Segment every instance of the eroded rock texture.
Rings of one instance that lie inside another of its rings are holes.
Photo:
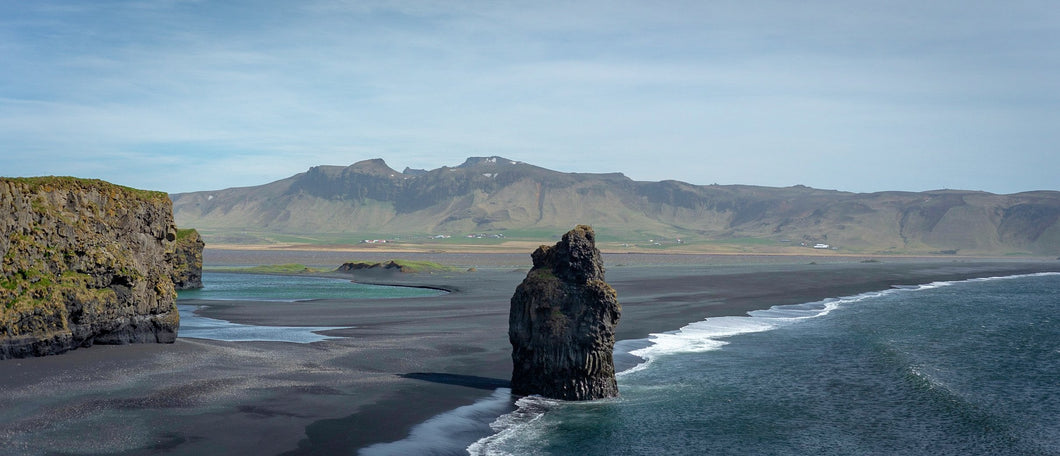
[[[512,393],[519,395],[538,394],[547,397],[568,400],[587,400],[618,396],[613,359],[614,335],[621,311],[615,292],[604,280],[604,269],[599,251],[595,246],[595,236],[591,227],[582,225],[570,231],[554,246],[541,246],[532,255],[534,266],[517,289],[511,300],[509,323],[509,336],[513,349]]]
[[[41,178],[0,178],[0,347],[0,359],[55,354],[96,343],[115,344],[150,342],[171,343],[176,339],[179,321],[175,300],[172,265],[166,260],[172,254],[177,232],[173,220],[170,200],[165,193],[135,190],[101,181],[70,178],[45,177]]]
[[[176,289],[181,290],[203,288],[202,279],[202,259],[205,243],[196,229],[178,229],[175,242],[167,258],[172,267],[172,279]]]

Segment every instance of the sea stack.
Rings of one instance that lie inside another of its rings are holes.
[[[165,193],[137,190],[96,180],[61,177],[0,178],[0,348],[0,359],[50,355],[94,344],[171,343],[176,339],[179,322],[172,266],[167,260],[174,255],[177,232],[173,219],[171,201]]]
[[[172,279],[176,290],[198,289],[203,288],[202,277],[202,260],[205,244],[200,234],[194,229],[177,229],[176,238],[171,250],[167,251],[167,261],[172,267]]]
[[[614,335],[621,311],[615,292],[604,280],[604,268],[599,250],[595,246],[595,234],[590,226],[581,225],[565,234],[555,246],[542,246],[532,253],[533,267],[510,300],[509,336],[513,349],[512,393],[518,395],[536,395],[563,400],[589,400],[618,396],[613,359]]]

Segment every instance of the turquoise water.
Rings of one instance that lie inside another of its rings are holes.
[[[318,299],[357,299],[380,298],[402,298],[440,295],[443,291],[419,288],[371,285],[351,282],[349,279],[253,274],[207,272],[203,274],[203,288],[194,290],[182,290],[178,292],[178,299],[229,300],[276,301],[290,302]]]
[[[181,318],[180,328],[178,332],[178,337],[216,340],[234,342],[265,341],[299,343],[311,343],[335,338],[321,334],[322,331],[343,329],[347,327],[314,327],[266,326],[241,324],[202,316],[195,313],[203,306],[177,305]]]
[[[500,416],[491,423],[492,433],[467,448],[475,455],[749,455],[1058,455],[1060,446],[1060,273],[1038,275],[937,283],[755,312],[747,317],[712,318],[648,340],[620,343],[615,352],[629,351],[647,361],[619,374],[620,398],[586,403],[569,403],[533,398],[519,399],[517,411]]]
[[[297,302],[318,299],[402,298],[440,295],[442,291],[418,288],[369,285],[353,283],[345,279],[206,272],[203,276],[204,288],[196,290],[183,290],[178,292],[178,307],[181,317],[181,322],[177,337],[208,339],[234,342],[265,341],[300,343],[312,343],[334,338],[320,333],[329,330],[344,329],[344,327],[299,327],[246,325],[202,316],[195,313],[203,306],[180,304],[190,299],[223,301],[229,300]]]

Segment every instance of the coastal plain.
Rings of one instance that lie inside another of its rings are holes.
[[[414,426],[447,411],[482,400],[507,383],[511,373],[511,347],[508,342],[508,301],[530,266],[529,254],[454,254],[407,253],[404,257],[454,266],[459,272],[405,274],[395,272],[352,276],[354,281],[444,289],[449,293],[428,297],[384,299],[325,299],[301,302],[180,300],[178,304],[200,306],[200,315],[243,324],[271,326],[326,326],[343,328],[322,333],[333,338],[310,344],[275,342],[228,342],[180,337],[171,345],[96,346],[57,356],[0,361],[0,444],[6,454],[285,454],[289,455],[350,454],[372,444],[402,440]],[[712,316],[745,315],[748,311],[922,283],[1060,270],[1060,261],[951,258],[865,260],[852,257],[612,254],[605,254],[606,279],[617,292],[623,311],[616,335],[618,341],[642,339]],[[207,249],[203,257],[207,267],[295,263],[332,268],[349,259],[351,253],[318,250],[248,251]],[[357,260],[384,261],[388,253],[357,253]]]

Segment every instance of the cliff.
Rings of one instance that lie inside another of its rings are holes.
[[[618,396],[613,359],[614,335],[621,311],[615,292],[604,280],[604,270],[600,254],[595,245],[595,235],[591,227],[581,225],[570,231],[554,246],[541,246],[532,255],[534,267],[518,287],[511,300],[509,323],[509,336],[513,349],[512,393],[519,395],[538,394],[547,397],[568,400],[587,400]]]
[[[177,233],[173,220],[170,200],[165,193],[135,190],[101,181],[59,177],[0,178],[0,353],[0,359],[55,354],[96,343],[115,344],[148,342],[171,343],[176,339],[179,322],[176,306],[172,266],[165,259],[173,252]]]
[[[177,229],[176,237],[171,250],[167,252],[167,261],[172,267],[172,280],[177,290],[202,288],[202,255],[205,244],[199,233],[194,229]]]

